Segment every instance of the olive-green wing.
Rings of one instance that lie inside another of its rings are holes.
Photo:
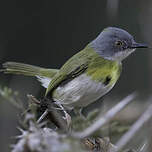
[[[87,50],[82,50],[82,51],[78,53],[72,57],[63,65],[58,73],[54,76],[49,85],[46,91],[46,96],[51,95],[52,91],[61,84],[65,82],[65,84],[68,80],[69,81],[74,78],[83,73],[88,67],[89,62],[91,58],[90,57],[88,54]]]

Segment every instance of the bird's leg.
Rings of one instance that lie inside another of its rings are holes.
[[[63,106],[59,103],[57,103],[57,104],[63,112],[64,114],[63,120],[64,119],[65,119],[69,128],[70,125],[71,123],[71,117],[67,112]]]
[[[39,123],[45,119],[47,117],[48,113],[47,104],[43,102],[42,105],[41,102],[37,100],[34,96],[30,95],[27,95],[27,96],[30,100],[31,102],[36,104],[40,106],[40,103],[42,108],[43,107],[45,109],[41,109],[44,111],[37,121],[37,123]],[[71,122],[71,117],[64,108],[61,104],[57,103],[55,104],[60,108],[54,107],[52,107],[52,109],[61,110],[63,111],[64,115],[63,119],[66,120],[68,127],[70,126]]]
[[[45,117],[46,118],[52,123],[59,129],[63,130],[63,131],[67,132],[68,130],[67,122],[64,120],[62,116],[63,116],[63,112],[62,114],[58,109],[59,105],[57,108],[57,106],[53,100],[45,97],[45,99],[44,97],[41,101],[39,110],[42,114],[38,120],[38,122],[42,121]]]

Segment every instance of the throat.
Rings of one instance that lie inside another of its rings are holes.
[[[136,50],[134,49],[126,49],[126,50],[119,52],[116,53],[112,56],[104,56],[103,54],[103,58],[110,60],[116,61],[120,62],[126,58]]]

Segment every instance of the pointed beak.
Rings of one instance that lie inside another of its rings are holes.
[[[148,48],[150,47],[146,44],[138,43],[134,42],[131,47],[132,49],[137,48]]]

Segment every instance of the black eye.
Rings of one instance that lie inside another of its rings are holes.
[[[122,46],[123,44],[123,42],[119,40],[115,42],[115,45],[118,46]]]

